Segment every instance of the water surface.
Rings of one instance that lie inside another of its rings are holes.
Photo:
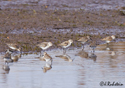
[[[94,54],[91,53],[91,48],[88,47],[90,46],[86,46],[84,51],[81,51],[81,49],[73,48],[75,49],[69,49],[69,50],[66,54],[68,55],[70,59],[73,59],[73,62],[68,61],[68,60],[57,57],[56,56],[62,55],[62,50],[60,49],[54,49],[46,52],[53,58],[53,61],[50,69],[46,71],[43,71],[43,69],[46,65],[46,62],[42,61],[36,57],[39,57],[39,54],[27,54],[22,55],[20,59],[16,62],[10,63],[9,66],[10,70],[6,72],[3,68],[4,64],[1,54],[0,61],[0,88],[53,88],[101,88],[100,83],[101,81],[108,82],[106,81],[114,82],[118,82],[124,84],[123,86],[118,86],[117,88],[122,88],[124,88],[125,86],[125,46],[124,42],[120,43],[111,43],[115,45],[113,46],[112,44],[111,50],[108,50],[104,49],[106,46],[106,44],[101,45],[97,46],[97,47]],[[109,88],[109,86],[105,86],[105,88]],[[111,88],[116,88],[114,85],[114,87]]]

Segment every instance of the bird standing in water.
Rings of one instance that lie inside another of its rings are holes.
[[[82,37],[76,41],[83,43],[81,44],[83,44],[82,49],[83,50],[84,50],[84,46],[87,41],[92,39],[89,37],[91,36],[84,36],[86,37]]]
[[[43,51],[47,49],[53,45],[52,42],[43,42],[39,44],[36,46],[40,47]],[[41,53],[40,51],[40,55],[41,57]]]
[[[106,41],[107,45],[108,48],[110,42],[116,38],[113,34],[112,36],[108,36],[100,40],[105,41]]]
[[[13,50],[21,51],[21,47],[20,47],[15,43],[7,43],[8,47]]]
[[[69,41],[65,41],[58,45],[59,47],[60,45],[63,49],[63,54],[67,53],[66,52],[66,50],[65,49],[69,47],[73,42],[73,40],[71,39],[67,40]]]
[[[3,58],[6,65],[7,64],[11,62],[13,62],[13,60],[11,58],[11,51],[10,53],[8,49],[7,51]]]

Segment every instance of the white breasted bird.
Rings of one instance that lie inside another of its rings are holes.
[[[69,47],[73,42],[73,40],[71,39],[67,40],[69,41],[65,41],[57,45],[60,46],[64,49]],[[66,52],[66,50],[63,50],[64,55]]]
[[[37,46],[41,48],[43,50],[45,50],[49,48],[53,45],[52,42],[43,42],[37,45]]]

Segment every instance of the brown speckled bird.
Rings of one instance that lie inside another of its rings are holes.
[[[43,42],[37,45],[39,47],[43,50],[45,50],[49,48],[53,45],[52,42]],[[41,57],[41,53],[40,51],[40,55]]]
[[[91,40],[90,36],[84,36],[86,37],[82,37],[76,41],[83,43],[81,44],[83,44],[82,48],[84,51],[84,44],[89,40]]]
[[[5,63],[7,64],[11,62],[13,62],[13,60],[11,58],[11,53],[7,51],[3,58]]]
[[[107,42],[105,43],[110,43],[114,38],[115,40],[115,36],[113,34],[112,36],[108,36],[100,40],[105,41]]]
[[[21,47],[20,47],[15,43],[7,43],[8,47],[13,50],[21,51]]]
[[[44,53],[44,54],[42,58],[47,62],[52,61],[52,57],[48,54],[45,52]]]
[[[69,41],[65,41],[60,44],[57,45],[63,47],[63,53],[64,55],[66,53],[66,49],[65,51],[64,48],[68,48],[73,42],[73,40],[71,39],[67,40]]]

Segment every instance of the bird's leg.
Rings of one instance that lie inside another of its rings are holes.
[[[66,54],[66,49],[63,48],[63,54]]]
[[[42,57],[44,54],[45,50],[42,50]]]
[[[107,43],[107,45],[106,49],[109,50],[110,50],[109,45],[109,43]]]
[[[66,48],[65,50],[65,55],[66,53]]]
[[[64,53],[64,47],[63,49],[63,55]]]
[[[43,50],[41,50],[40,53],[40,58],[43,54]]]
[[[95,48],[93,46],[93,54],[95,52]]]
[[[107,43],[107,48],[109,48],[109,43]]]
[[[22,49],[21,47],[20,53],[22,56]]]
[[[8,65],[8,62],[6,60],[5,65]]]
[[[82,51],[84,51],[84,43],[82,46]]]

